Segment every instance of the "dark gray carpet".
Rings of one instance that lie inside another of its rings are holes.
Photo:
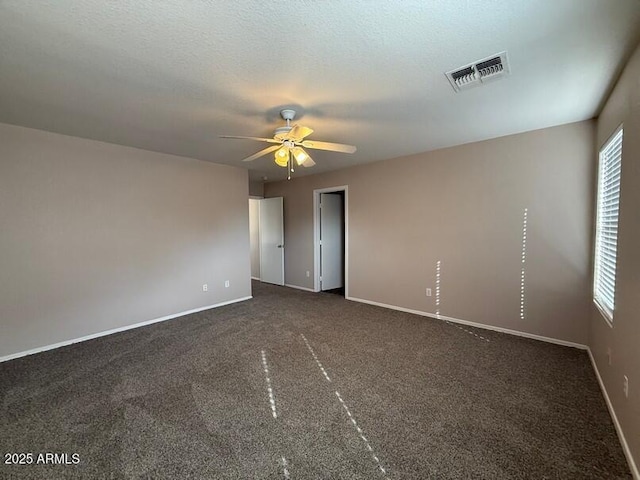
[[[0,451],[3,455],[0,478],[229,479],[277,478],[306,479],[450,479],[467,478],[606,479],[631,477],[586,352],[467,327],[352,302],[331,294],[315,294],[257,283],[252,300],[0,364]],[[79,454],[78,465],[4,465],[6,452]],[[273,415],[260,351],[264,350],[277,418]]]

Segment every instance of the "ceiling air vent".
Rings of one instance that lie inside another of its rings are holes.
[[[503,77],[509,74],[510,72],[506,51],[500,53],[448,72],[445,74],[452,86],[456,92],[483,84]]]

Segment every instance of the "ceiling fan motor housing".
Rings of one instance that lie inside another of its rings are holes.
[[[277,137],[280,135],[284,135],[290,132],[292,128],[291,126],[283,126],[276,128],[274,132],[274,136]]]

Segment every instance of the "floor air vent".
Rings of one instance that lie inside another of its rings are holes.
[[[487,58],[448,72],[445,74],[452,86],[456,92],[477,86],[487,82],[499,79],[509,74],[510,72],[506,51]]]

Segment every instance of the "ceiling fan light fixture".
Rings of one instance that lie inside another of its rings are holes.
[[[287,167],[289,160],[289,150],[287,147],[283,146],[277,150],[274,155],[276,164],[282,167]]]
[[[295,147],[292,151],[294,157],[298,165],[302,165],[309,157],[307,153],[301,148],[299,147]]]

